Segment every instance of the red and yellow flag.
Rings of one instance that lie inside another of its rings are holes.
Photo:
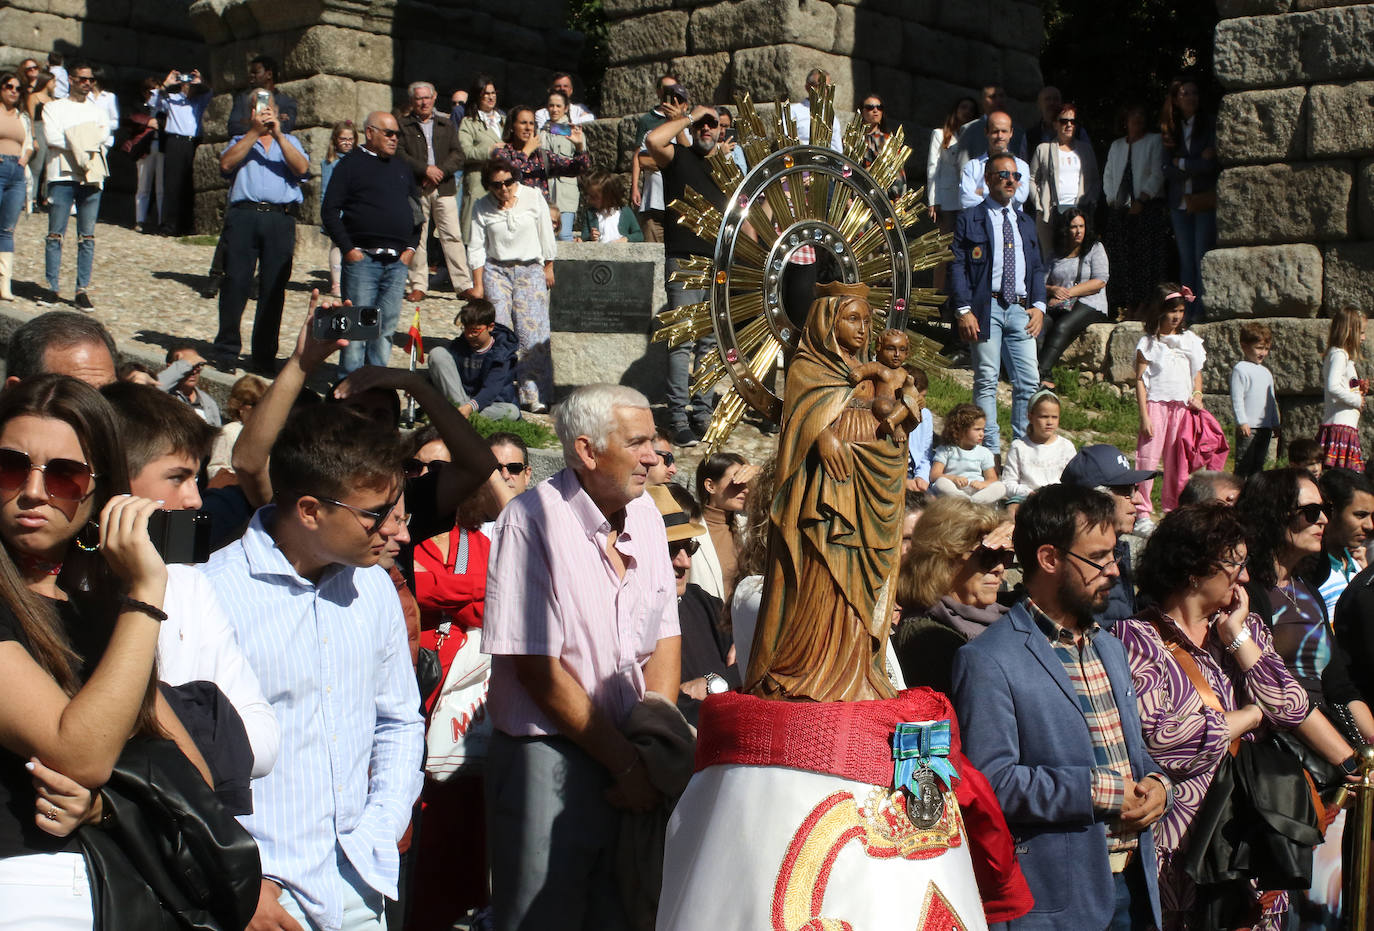
[[[408,332],[407,351],[415,353],[416,361],[420,363],[424,363],[424,354],[420,322],[420,310],[416,307],[413,321]]]

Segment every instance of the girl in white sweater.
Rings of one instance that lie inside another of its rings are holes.
[[[1033,491],[1045,485],[1058,483],[1065,466],[1077,453],[1072,441],[1058,434],[1061,405],[1056,395],[1048,390],[1041,390],[1032,396],[1029,407],[1027,433],[1024,438],[1014,440],[1002,467],[1002,481],[1006,488],[1007,498],[1012,510]]]
[[[1345,468],[1360,472],[1364,470],[1362,451],[1358,428],[1360,415],[1368,385],[1359,378],[1354,362],[1363,357],[1362,349],[1366,328],[1366,318],[1362,312],[1353,308],[1342,308],[1334,314],[1330,326],[1327,351],[1323,359],[1322,378],[1324,393],[1323,417],[1317,438],[1322,447],[1325,468]]]

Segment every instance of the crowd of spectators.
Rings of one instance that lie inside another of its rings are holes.
[[[120,112],[86,61],[0,74],[0,299],[8,298],[17,214],[46,204],[48,304],[59,301],[62,241],[70,216],[78,218],[77,309],[42,314],[12,335],[0,408],[0,675],[12,683],[0,733],[0,927],[96,928],[112,894],[158,913],[206,909],[220,926],[284,929],[447,928],[464,916],[494,929],[641,926],[645,870],[621,834],[629,813],[667,821],[672,773],[691,769],[691,728],[708,696],[739,688],[750,657],[773,523],[773,467],[727,451],[705,458],[688,489],[676,456],[704,436],[714,399],[691,390],[693,372],[715,347],[709,336],[669,352],[662,424],[639,391],[603,383],[574,388],[552,412],[566,469],[532,485],[529,451],[514,432],[480,438],[468,421],[548,413],[555,400],[549,310],[558,240],[663,242],[671,308],[706,300],[670,276],[711,246],[664,211],[690,187],[723,207],[707,159],[741,158],[729,109],[697,101],[674,73],[658,80],[658,104],[640,117],[630,185],[592,163],[571,75],[553,74],[542,108],[500,105],[497,83],[483,74],[442,113],[433,83],[410,84],[404,108],[334,125],[320,175],[334,295],[318,297],[283,364],[278,337],[309,160],[295,133],[297,102],[276,88],[277,62],[259,56],[232,108],[218,167],[230,183],[218,257],[219,327],[210,353],[173,345],[160,372],[119,360],[89,296],[97,214]],[[1154,134],[1144,105],[1129,106],[1103,166],[1078,107],[1046,87],[1035,126],[1018,127],[998,85],[952,104],[927,153],[927,215],[953,237],[947,315],[975,370],[971,403],[922,414],[929,374],[911,369],[908,474],[894,625],[883,668],[896,687],[931,686],[952,695],[969,759],[988,776],[1013,833],[1039,918],[1077,928],[1281,927],[1288,912],[1340,908],[1311,865],[1313,847],[1340,850],[1337,790],[1354,778],[1355,749],[1374,740],[1367,616],[1374,501],[1360,447],[1362,312],[1336,313],[1322,365],[1327,407],[1316,439],[1288,438],[1286,467],[1265,469],[1281,430],[1264,326],[1247,324],[1231,382],[1235,453],[1203,404],[1200,257],[1215,243],[1215,132],[1193,81],[1171,86]],[[1060,431],[1054,364],[1088,325],[1123,313],[1145,322],[1134,360],[1141,433],[1134,463],[1112,446],[1075,447]],[[191,162],[211,90],[197,70],[149,80],[123,146],[138,167],[138,223],[151,235],[188,229]],[[137,844],[124,793],[137,771],[164,783],[160,813],[228,816],[191,903],[83,856],[100,837]],[[462,304],[459,337],[431,348],[428,373],[386,368],[403,300],[421,301],[433,285],[429,243]],[[1290,787],[1309,774],[1317,793],[1289,792],[1282,815],[1303,828],[1282,835],[1253,814],[1256,768]],[[1290,871],[1261,858],[1208,882],[1187,865],[1241,837],[1253,850],[1283,847]],[[256,280],[258,305],[247,363],[223,411],[199,382],[204,365],[238,374],[243,312]],[[346,302],[380,308],[377,336],[353,341],[316,334],[315,320]],[[786,312],[798,319],[825,269],[813,249],[797,251],[782,277]],[[899,125],[876,92],[858,98],[867,165]],[[842,127],[814,141],[806,95],[791,110],[801,142],[840,148]],[[996,393],[1002,370],[1012,383],[1012,438],[1003,457]],[[340,380],[322,399],[305,385],[337,352]],[[430,426],[403,436],[398,392],[413,398]],[[163,511],[196,512],[178,536]],[[1181,281],[1167,281],[1170,226]]]

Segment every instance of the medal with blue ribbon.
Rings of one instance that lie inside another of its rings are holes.
[[[951,749],[952,729],[949,720],[931,722],[897,723],[893,735],[894,787],[907,791],[907,815],[918,828],[928,829],[939,822],[944,813],[944,790],[952,789],[958,774],[948,757]]]

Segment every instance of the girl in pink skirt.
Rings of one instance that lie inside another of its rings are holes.
[[[1358,428],[1360,415],[1368,387],[1358,376],[1354,361],[1361,359],[1367,320],[1361,311],[1348,307],[1338,310],[1332,317],[1328,340],[1328,349],[1323,359],[1322,376],[1324,391],[1323,417],[1317,438],[1322,448],[1325,468],[1346,468],[1363,473],[1364,465]]]
[[[1145,334],[1137,345],[1135,362],[1136,394],[1141,420],[1136,459],[1137,469],[1159,470],[1164,451],[1189,440],[1179,432],[1187,409],[1203,410],[1201,373],[1206,354],[1201,338],[1184,328],[1186,306],[1195,299],[1191,289],[1174,283],[1166,283],[1159,286],[1156,296],[1144,318]],[[1177,506],[1179,493],[1188,479],[1188,474],[1175,474],[1171,456],[1165,467],[1162,503],[1166,512]],[[1153,479],[1139,484],[1136,531],[1143,534],[1153,529],[1151,495]]]

